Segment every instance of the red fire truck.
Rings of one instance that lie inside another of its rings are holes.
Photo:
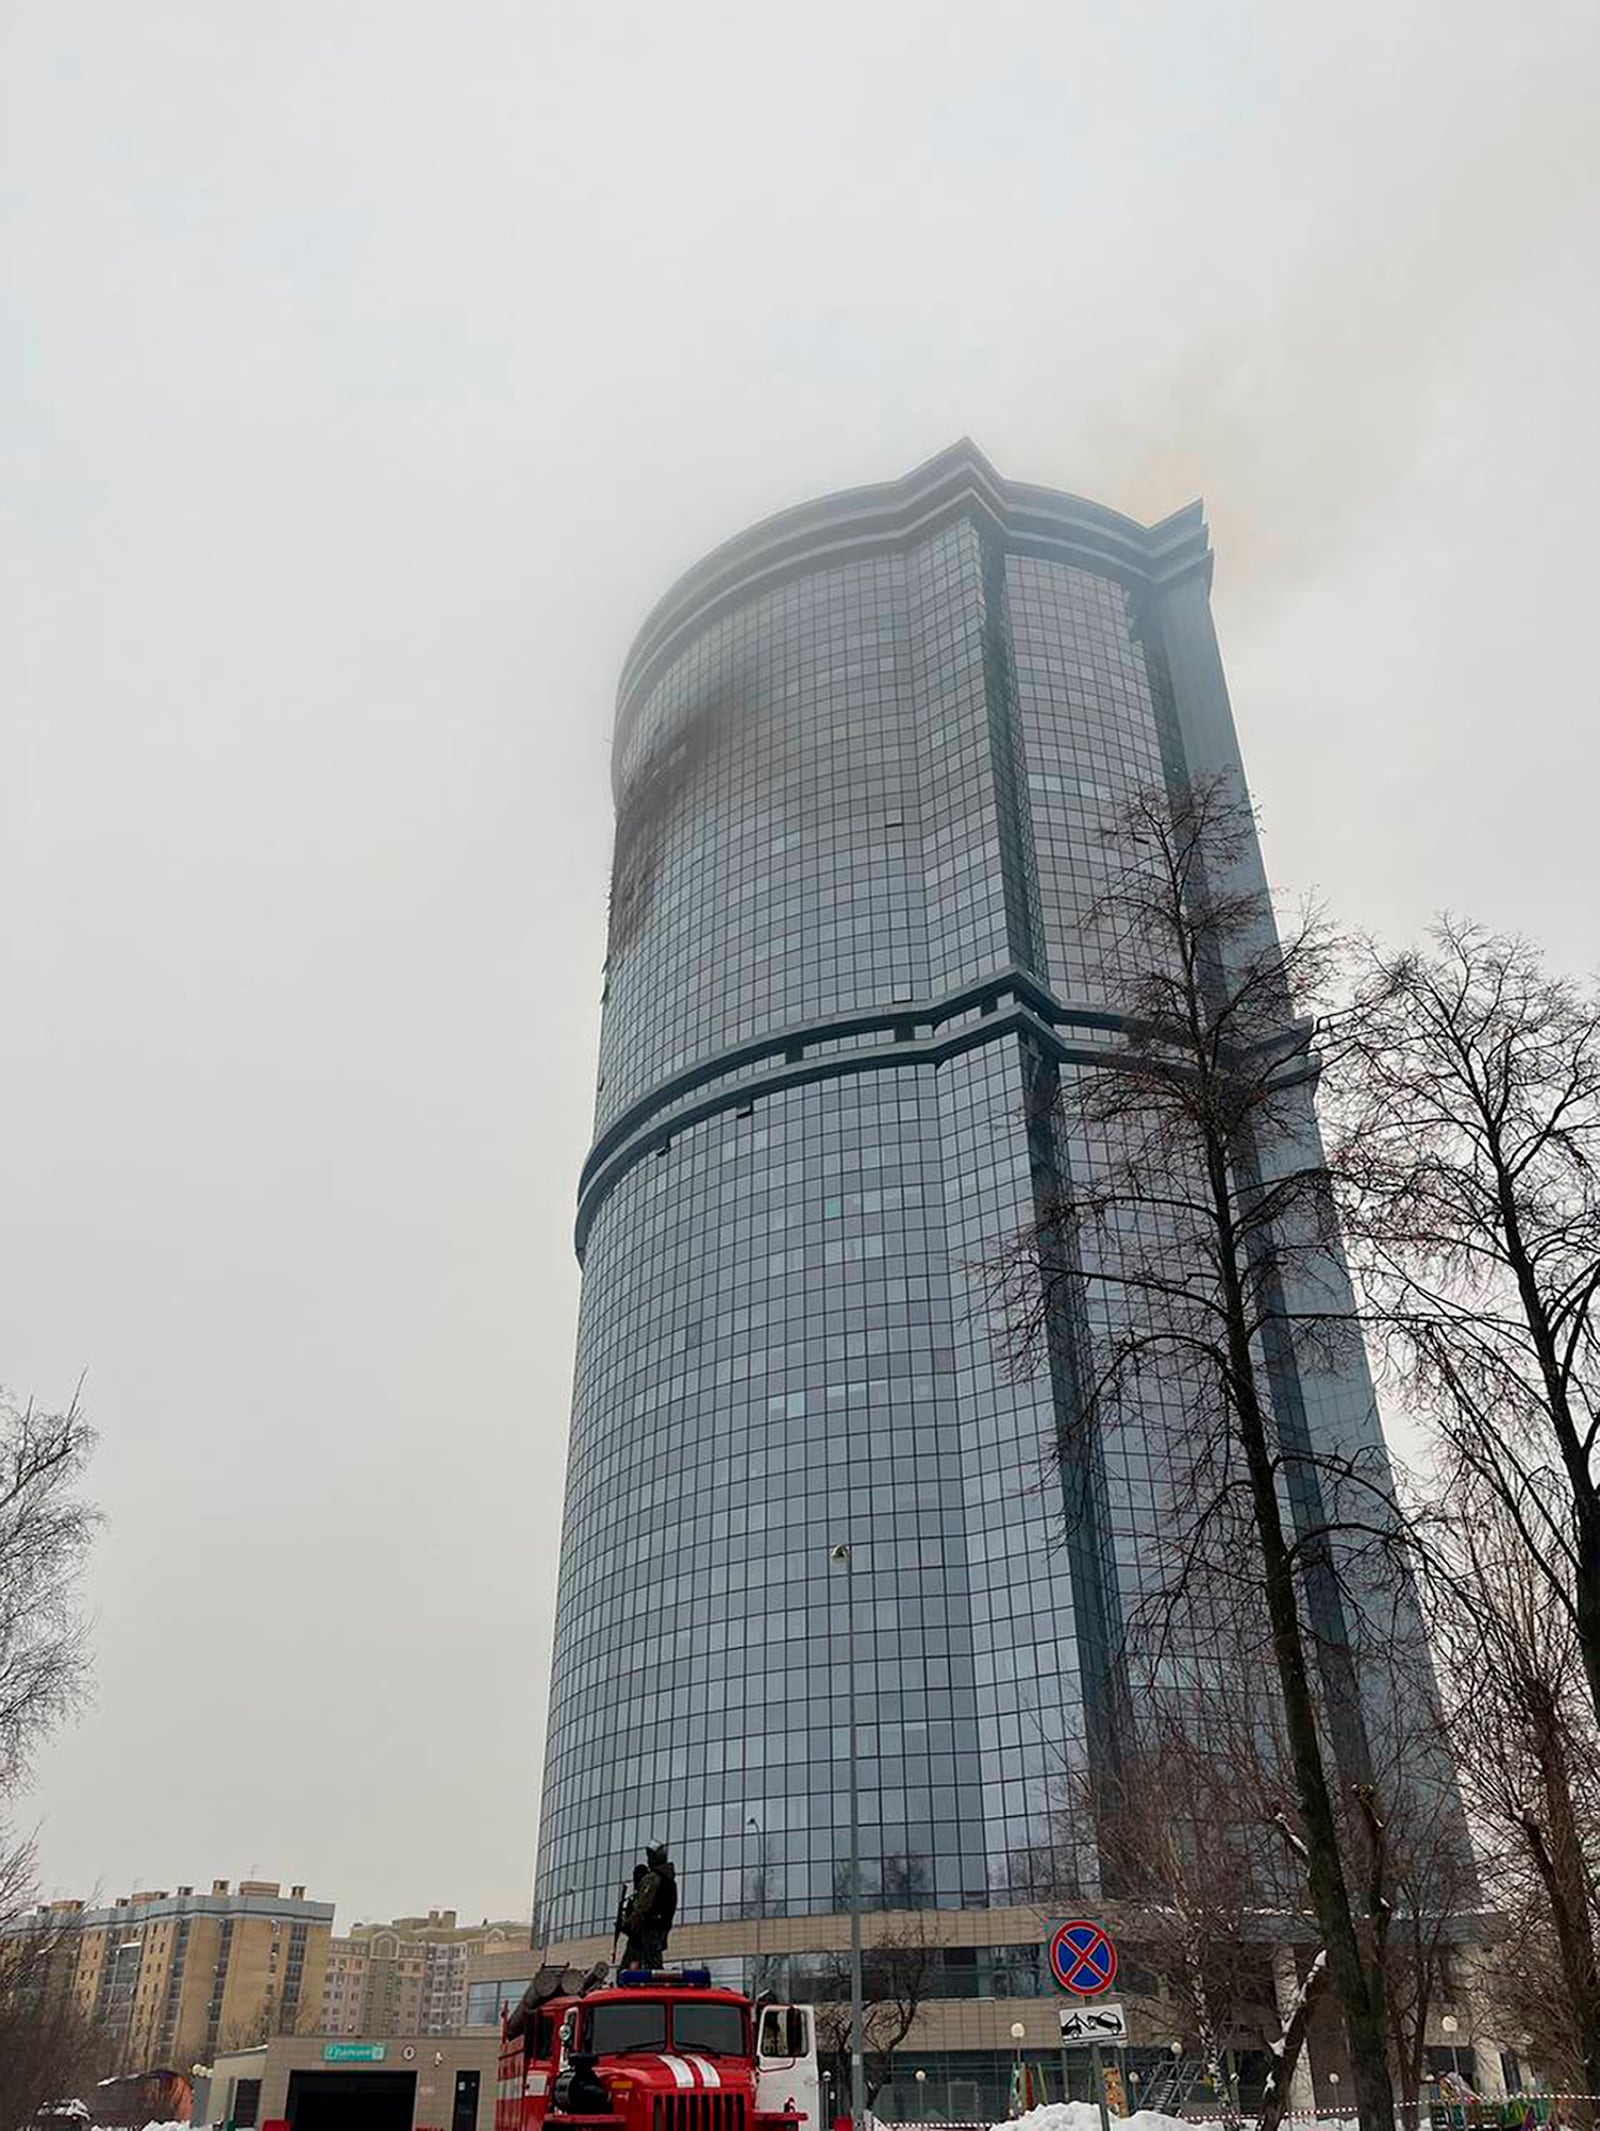
[[[614,1984],[589,1985],[571,1972],[545,1972],[503,2024],[494,2131],[743,2131],[821,2131],[820,2087],[811,2008],[754,2003],[742,1994],[713,1986],[706,1970],[624,1971]]]

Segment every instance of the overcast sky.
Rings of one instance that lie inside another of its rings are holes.
[[[555,0],[3,0],[0,36],[0,1381],[59,1402],[86,1371],[107,1525],[93,1568],[98,1702],[42,1756],[32,1811],[48,1892],[103,1892],[260,1872],[337,1901],[341,1921],[439,1904],[515,1917],[528,1907],[577,1281],[570,1214],[589,1124],[610,833],[607,745],[616,672],[641,615],[684,565],[751,519],[820,491],[898,475],[965,432],[1006,472],[1156,517],[1202,493],[1219,550],[1215,608],[1276,878],[1398,935],[1446,904],[1536,932],[1575,967],[1595,954],[1596,293],[1593,0],[1320,6],[1257,0],[555,5]]]

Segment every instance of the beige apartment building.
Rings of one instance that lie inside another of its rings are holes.
[[[459,1924],[455,1910],[431,1910],[424,1916],[398,1918],[390,1922],[361,1924],[330,1942],[321,2003],[321,2031],[331,2036],[456,2035],[465,2023],[468,1961],[487,1952],[527,1944],[529,1934],[526,1922],[485,1920],[477,1926]]]
[[[208,1893],[189,1886],[132,1893],[102,1908],[71,1900],[46,1904],[10,1926],[12,1932],[45,1931],[55,1935],[57,1970],[95,2026],[115,2045],[118,2067],[134,2071],[167,2065],[184,2070],[223,2051],[314,2026],[320,2010],[334,1906],[307,1899],[304,1886],[254,1880],[214,1880]]]

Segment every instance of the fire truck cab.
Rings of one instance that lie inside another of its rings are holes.
[[[549,1997],[537,1997],[538,1984],[503,2024],[494,2131],[823,2131],[814,2021],[810,2007],[756,2004],[738,1992],[713,1987],[707,1970],[626,1971],[614,1982],[572,1993],[564,1980]]]

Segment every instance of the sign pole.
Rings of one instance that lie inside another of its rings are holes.
[[[1080,1917],[1055,1927],[1046,1945],[1047,1964],[1057,1985],[1080,2001],[1081,2010],[1061,2015],[1063,2088],[1067,2083],[1067,2044],[1088,2041],[1092,2081],[1100,2131],[1111,2131],[1100,2039],[1108,2034],[1120,2043],[1128,2031],[1123,2006],[1103,1996],[1115,1982],[1118,1968],[1117,1951],[1103,1925]]]
[[[1101,2048],[1099,2042],[1091,2044],[1091,2067],[1095,2098],[1099,2114],[1101,2131],[1110,2131],[1109,2115],[1106,2102]]]

